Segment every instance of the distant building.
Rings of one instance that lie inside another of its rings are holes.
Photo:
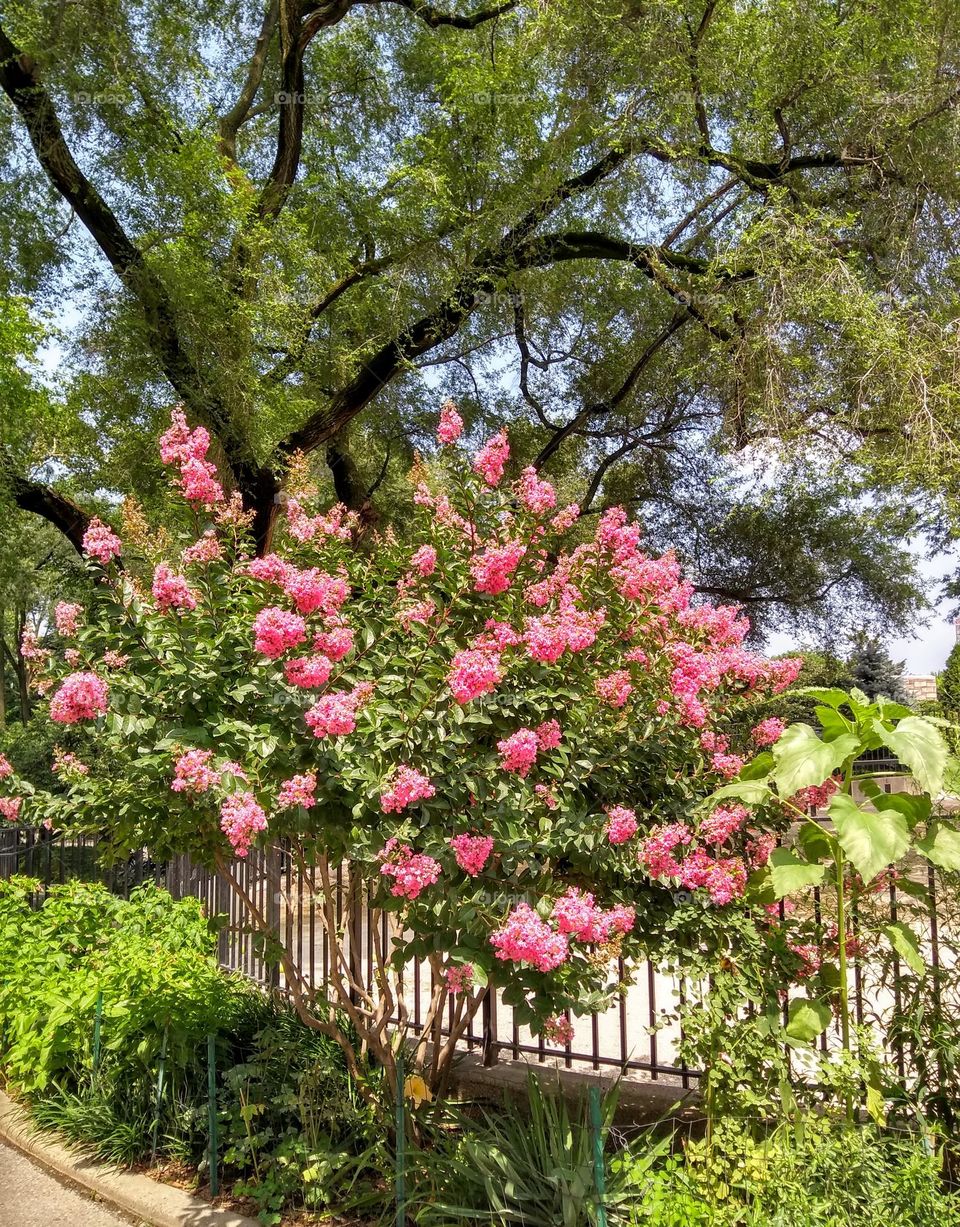
[[[927,701],[937,701],[937,686],[935,674],[927,675],[907,675],[902,678],[903,687],[911,704]]]

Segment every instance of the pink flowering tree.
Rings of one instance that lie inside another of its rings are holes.
[[[65,766],[70,801],[32,795],[9,773],[0,782],[6,810],[107,833],[116,856],[146,846],[158,860],[181,852],[219,870],[256,930],[269,926],[235,867],[255,849],[280,845],[299,889],[313,890],[332,955],[323,997],[313,994],[293,949],[276,945],[287,989],[307,1023],[334,1036],[357,1069],[357,1041],[395,1077],[397,1045],[411,1039],[429,1084],[442,1087],[457,1040],[477,1011],[489,983],[534,1031],[569,1039],[572,1017],[607,1005],[672,914],[677,885],[716,906],[737,905],[750,872],[768,858],[771,842],[741,807],[721,808],[696,825],[697,802],[740,771],[747,748],[730,745],[728,731],[747,703],[791,684],[797,662],[765,662],[742,647],[747,625],[734,609],[697,603],[674,558],[644,555],[640,528],[616,507],[586,525],[531,468],[508,481],[509,443],[501,432],[469,462],[457,446],[462,423],[450,403],[441,413],[438,456],[411,475],[418,518],[410,540],[354,541],[355,519],[342,506],[319,510],[295,468],[272,552],[255,557],[239,499],[225,496],[207,453],[209,439],[177,413],[159,445],[182,504],[182,534],[150,531],[136,508],[126,508],[124,540],[95,520],[85,540],[97,594],[89,610],[63,609],[56,616],[67,650],[45,664],[51,720],[88,729],[109,769],[85,772],[81,755]],[[415,1035],[399,973],[413,959],[430,964],[431,1007]],[[361,969],[350,947],[349,912],[371,906],[371,966]],[[349,892],[346,914],[335,906],[338,873]]]

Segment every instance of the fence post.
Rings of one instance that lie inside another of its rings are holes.
[[[218,1196],[218,1156],[216,1074],[216,1036],[211,1033],[207,1038],[208,1111],[210,1184],[211,1198]]]
[[[607,1220],[605,1202],[606,1197],[604,1151],[600,1094],[599,1089],[595,1084],[589,1087],[591,1127],[593,1145],[594,1173],[597,1198],[597,1219],[598,1227],[607,1227]]]
[[[96,1000],[93,1036],[92,1064],[94,1073],[98,1072],[101,1056],[101,1032],[103,1009],[103,991],[99,989]]]
[[[398,1050],[396,1061],[396,1182],[396,1227],[405,1227],[406,1219],[406,1181],[405,1177],[406,1151],[405,1116],[405,1079],[403,1049]]]

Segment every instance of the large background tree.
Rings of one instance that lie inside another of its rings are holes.
[[[925,524],[914,507],[937,454],[944,524],[950,527],[955,414],[958,11],[953,3],[685,0],[430,5],[413,0],[241,3],[17,0],[0,18],[1,292],[31,298],[35,318],[54,314],[64,333],[43,352],[58,376],[55,402],[3,417],[3,467],[9,496],[77,541],[92,495],[134,489],[149,499],[159,483],[146,440],[175,396],[214,435],[222,464],[254,513],[260,546],[268,544],[287,459],[300,450],[325,463],[338,495],[370,516],[403,514],[405,471],[443,394],[456,394],[477,434],[507,417],[518,458],[537,464],[590,510],[626,498],[646,520],[652,540],[676,539],[702,586],[788,622],[844,610],[902,621],[917,596],[901,542]],[[863,494],[896,485],[898,509],[885,516]]]

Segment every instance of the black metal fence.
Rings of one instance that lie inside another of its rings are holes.
[[[696,1084],[697,1074],[679,1057],[683,1033],[678,1014],[698,983],[646,964],[633,968],[632,983],[608,1012],[575,1021],[576,1037],[567,1045],[553,1045],[518,1025],[513,1010],[490,991],[461,1042],[490,1066],[503,1058],[523,1058],[568,1069],[617,1071],[683,1088]],[[263,940],[249,926],[246,908],[229,882],[181,857],[158,866],[144,853],[106,869],[98,864],[96,838],[67,838],[37,829],[9,827],[0,832],[0,878],[23,872],[50,884],[76,878],[99,880],[122,895],[145,880],[155,880],[177,897],[192,896],[202,899],[209,914],[227,916],[220,937],[220,961],[225,968],[238,971],[267,987],[284,988],[279,967],[264,958]],[[916,933],[932,978],[927,1000],[946,1015],[959,1010],[960,894],[928,865],[917,862],[904,885],[892,880],[861,900],[858,908],[872,910],[870,932],[876,932],[880,924],[907,920]],[[290,953],[307,986],[321,989],[329,976],[331,951],[317,908],[319,885],[314,868],[301,875],[281,849],[271,848],[233,864],[238,883]],[[858,948],[852,957],[852,1001],[857,1022],[874,1028],[903,1076],[911,1065],[909,1035],[890,1025],[908,1003],[916,1015],[918,981],[894,954]],[[350,910],[342,876],[337,879],[337,921],[344,924],[351,967],[369,988],[373,986],[375,924],[383,925],[379,940],[387,947],[386,916],[359,905]],[[434,985],[430,965],[413,962],[404,972],[400,986],[411,1024],[417,1028],[425,1018]],[[908,886],[922,881],[929,891],[921,902]],[[813,893],[813,919],[822,922],[820,894]],[[824,1050],[837,1042],[835,1030],[820,1037]]]

